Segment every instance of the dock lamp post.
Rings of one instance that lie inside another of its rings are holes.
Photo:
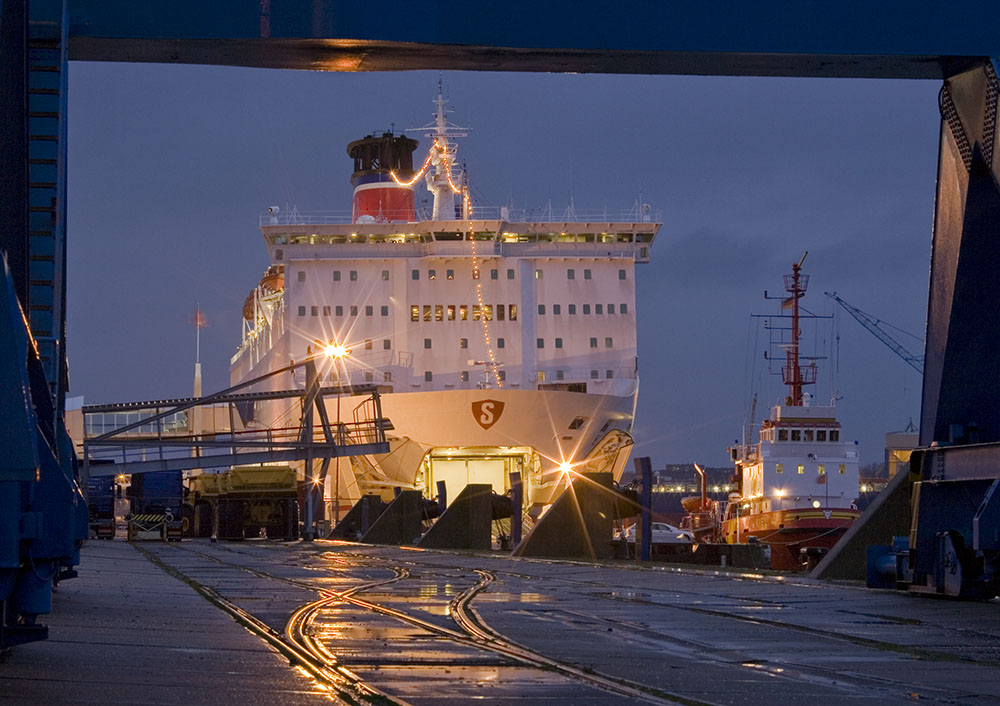
[[[332,343],[324,348],[324,355],[333,360],[337,376],[337,422],[336,443],[339,448],[344,442],[343,428],[341,422],[341,366],[352,351],[345,346],[337,343]],[[334,515],[335,527],[340,521],[340,456],[335,457],[335,498]]]

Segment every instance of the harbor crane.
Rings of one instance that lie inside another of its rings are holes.
[[[910,352],[882,327],[883,321],[876,319],[865,312],[851,305],[838,296],[836,292],[825,292],[826,296],[830,297],[849,313],[862,325],[921,375],[923,374],[924,356],[918,356]]]

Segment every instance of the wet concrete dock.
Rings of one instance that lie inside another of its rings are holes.
[[[48,641],[21,646],[0,657],[0,703],[221,704],[399,703],[404,704],[524,703],[590,705],[639,703],[688,704],[961,704],[1000,703],[1000,604],[925,599],[788,577],[636,565],[601,565],[538,561],[328,542],[309,545],[273,542],[142,544],[92,541],[85,547],[80,577],[58,587]]]

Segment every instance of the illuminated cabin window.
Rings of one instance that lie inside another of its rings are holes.
[[[842,475],[845,474],[846,470],[846,466],[844,464],[840,464],[839,466],[838,464],[838,473]]]
[[[410,319],[414,322],[419,321],[419,305],[411,305]],[[340,313],[338,310],[338,316]],[[340,307],[337,308],[340,309]]]
[[[444,309],[443,305],[435,305],[435,321],[442,321],[444,318]]]
[[[540,280],[544,278],[544,274],[542,269],[536,269],[535,272],[535,279]]]
[[[511,303],[508,308],[509,316],[509,321],[517,321],[517,305]]]
[[[364,349],[367,350],[372,350],[373,346],[372,340],[368,339],[366,339],[364,343]]]
[[[432,280],[436,279],[436,270],[432,269],[428,269],[428,279]]]
[[[816,435],[816,440],[820,442],[825,442],[827,439],[827,430],[817,430]]]
[[[483,312],[484,310],[485,321],[489,321],[493,320],[493,305],[486,304],[488,305],[484,305]]]
[[[778,441],[788,441],[788,429],[778,429]]]
[[[468,347],[468,339],[466,338],[460,338],[460,348],[463,349],[467,349]]]
[[[454,270],[450,269],[446,270],[446,277],[449,281],[454,279]]]
[[[546,377],[545,371],[537,371],[537,375],[536,376],[538,381],[543,382],[545,381]]]
[[[839,441],[839,430],[830,430],[829,435],[829,441],[834,442]]]
[[[467,305],[459,305],[459,320],[464,321],[468,321],[468,309]],[[513,321],[513,316],[512,319]]]
[[[825,470],[825,465],[823,464],[818,464],[817,468],[818,474],[819,475],[825,475],[826,471]]]
[[[804,431],[804,440],[807,441],[813,441],[814,431],[811,429],[807,429],[805,430]]]
[[[783,473],[783,464],[780,463],[776,464],[775,469],[776,473],[780,474]]]
[[[800,475],[804,474],[805,470],[805,468],[803,464],[798,464],[797,467],[797,474],[801,474]]]
[[[462,371],[461,374],[461,378],[460,378],[462,382],[468,382],[469,380],[469,372],[467,371]]]
[[[432,305],[423,305],[423,321],[428,322],[432,320]]]
[[[446,310],[446,317],[448,321],[454,321],[456,316],[456,309],[455,305],[447,305]]]
[[[801,441],[801,430],[797,429],[793,429],[791,432],[791,441]]]

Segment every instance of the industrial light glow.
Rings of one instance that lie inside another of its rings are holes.
[[[324,349],[324,353],[327,357],[340,359],[346,357],[350,352],[348,348],[340,344],[329,344]]]
[[[564,474],[569,474],[572,469],[571,463],[564,461],[559,464],[558,468],[560,472]]]

